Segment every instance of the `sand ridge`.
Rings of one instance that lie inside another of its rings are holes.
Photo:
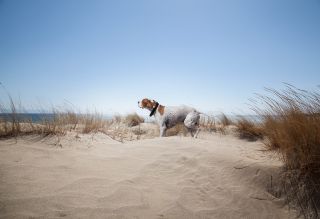
[[[52,139],[37,141],[31,139],[19,138],[16,143],[13,139],[0,141],[0,217],[7,218],[62,218],[200,218],[289,218],[296,216],[296,212],[288,209],[283,200],[275,197],[267,192],[269,175],[276,174],[282,164],[276,160],[270,160],[269,155],[261,151],[263,144],[255,142],[247,142],[231,136],[202,134],[199,139],[193,139],[189,137],[177,137],[159,138],[119,143],[102,134],[88,135],[82,135],[76,138],[71,134],[62,138],[59,144],[54,144]]]

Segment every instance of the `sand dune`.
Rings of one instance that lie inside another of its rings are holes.
[[[80,135],[80,138],[75,138],[74,134],[70,133],[58,144],[54,144],[56,140],[51,138],[42,140],[29,138],[13,139],[0,141],[0,216],[4,218],[61,218],[218,218],[291,218],[296,216],[296,212],[288,209],[283,200],[276,198],[267,192],[271,176],[277,174],[281,165],[279,161],[270,159],[269,154],[262,152],[262,143],[242,141],[230,136],[202,134],[199,139],[193,139],[189,137],[177,137],[159,138],[121,143],[114,141],[104,134],[86,135]]]

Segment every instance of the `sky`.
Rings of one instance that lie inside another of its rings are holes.
[[[134,0],[86,0],[0,0],[0,81],[3,85],[0,89],[0,101],[6,104],[8,93],[28,110],[40,107],[56,106],[70,103],[80,110],[95,110],[106,114],[138,112],[140,114],[148,114],[137,107],[137,101],[145,97],[154,99],[164,105],[190,105],[205,112],[248,113],[248,99],[254,97],[254,93],[264,93],[264,87],[279,89],[283,88],[285,82],[303,89],[315,89],[320,83],[320,0]]]

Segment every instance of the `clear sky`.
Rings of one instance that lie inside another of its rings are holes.
[[[255,92],[262,93],[264,87],[282,88],[285,81],[303,89],[315,89],[320,82],[320,0],[144,0],[103,0],[99,1],[91,0],[0,0],[0,81],[16,100],[20,98],[23,105],[33,109],[38,103],[58,105],[68,100],[81,110],[92,109],[106,113],[118,112],[123,113],[135,111],[143,113],[137,106],[137,101],[144,97],[150,97],[165,105],[189,104],[203,111],[248,112],[246,104]],[[5,91],[0,87],[0,101],[5,101]]]

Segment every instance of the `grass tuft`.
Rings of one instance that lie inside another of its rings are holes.
[[[200,126],[202,130],[210,132],[217,132],[217,128],[215,118],[212,116],[208,117],[210,116],[206,116],[204,117],[200,117]]]
[[[236,127],[236,129],[235,129],[241,139],[245,139],[251,141],[255,141],[259,139],[263,139],[263,129],[261,126],[261,124],[259,124],[248,119],[244,117],[239,118],[234,124]]]
[[[221,124],[221,125],[225,127],[226,126],[232,125],[233,123],[224,113],[221,113],[220,117],[219,115],[219,120]]]
[[[144,122],[144,118],[140,116],[136,113],[132,113],[134,114],[128,114],[124,119],[126,124],[130,127],[136,126],[139,125],[139,124]]]
[[[9,111],[8,113],[3,104],[0,105],[0,112],[6,115],[7,118],[1,118],[0,123],[0,137],[14,137],[18,136],[21,132],[21,126],[19,121],[18,112],[17,113],[18,110],[15,103],[14,102],[12,97],[8,94],[10,109],[10,113]]]
[[[107,125],[107,121],[103,119],[103,115],[96,112],[97,113],[91,114],[87,113],[89,114],[82,115],[80,121],[84,126],[82,130],[82,133],[86,134],[87,133],[102,131]]]
[[[177,135],[187,136],[189,132],[188,133],[188,129],[187,129],[184,124],[179,124],[175,125],[175,126],[171,128],[166,131],[166,136],[179,136]]]
[[[265,144],[268,149],[278,152],[285,164],[286,171],[284,183],[288,196],[291,197],[291,201],[296,202],[300,207],[304,216],[308,218],[319,218],[320,196],[320,93],[316,91],[306,91],[287,84],[286,88],[280,91],[272,89],[266,89],[269,95],[258,95],[258,98],[263,105],[253,106],[253,110],[259,114],[262,119],[263,125],[263,132],[266,138]]]

